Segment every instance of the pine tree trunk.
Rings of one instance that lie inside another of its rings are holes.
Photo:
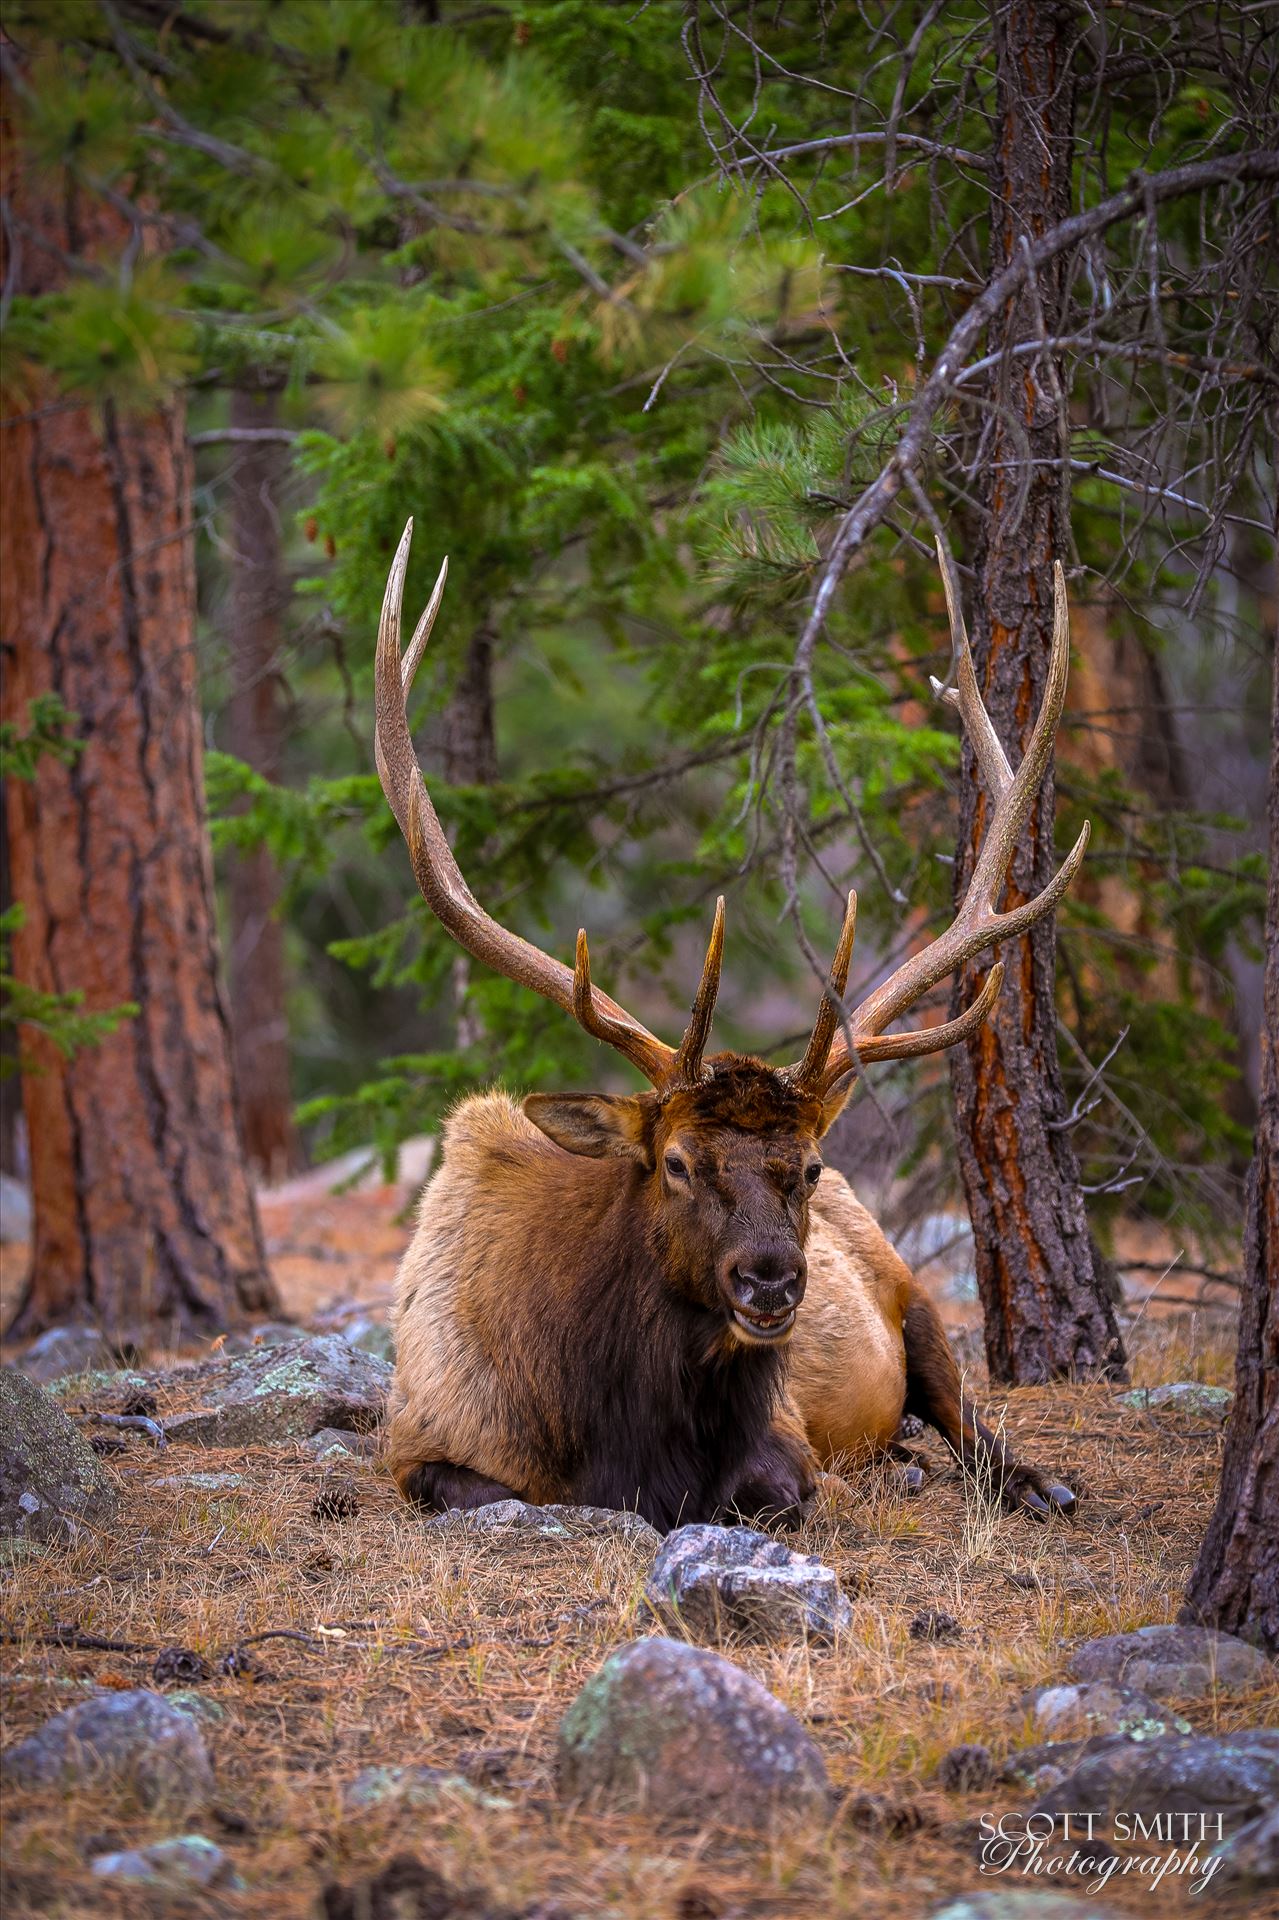
[[[93,1318],[112,1334],[147,1338],[221,1329],[241,1316],[277,1310],[239,1135],[227,1012],[220,992],[210,856],[205,825],[194,635],[195,587],[190,525],[191,473],[181,405],[126,419],[113,406],[63,405],[47,390],[0,433],[4,489],[0,544],[5,717],[24,721],[31,698],[54,691],[74,715],[84,751],[70,768],[45,755],[32,782],[10,782],[7,809],[12,888],[27,917],[13,944],[15,974],[46,992],[83,991],[89,1010],[136,1001],[139,1015],[68,1063],[38,1035],[23,1038],[42,1071],[23,1075],[35,1215],[32,1275],[10,1332],[26,1334],[71,1318]],[[14,172],[14,203],[65,252],[118,251],[126,238],[100,203],[79,203],[73,186],[47,195]],[[54,257],[28,244],[22,258],[21,291],[45,291],[62,272]]]
[[[1220,1491],[1189,1587],[1184,1615],[1262,1643],[1271,1653],[1279,1653],[1279,651],[1276,647],[1273,678],[1272,743],[1269,790],[1269,870],[1265,938],[1260,1094],[1254,1156],[1248,1184],[1244,1246],[1244,1291],[1241,1307],[1234,1401],[1226,1434]]]
[[[952,1091],[960,1165],[972,1222],[991,1378],[1012,1383],[1122,1371],[1123,1354],[1112,1304],[1100,1277],[1069,1134],[1061,1125],[1066,1109],[1057,1056],[1054,983],[1056,934],[1050,920],[1005,950],[1006,981],[994,1014],[974,1039],[951,1053]],[[1043,358],[1007,360],[999,380],[981,469],[984,494],[972,639],[977,675],[994,724],[1016,764],[1042,700],[1052,636],[1054,558],[1067,552],[1066,502],[1056,461],[1061,446],[1051,370]],[[1075,93],[1068,67],[1073,29],[1067,9],[1020,0],[996,8],[997,109],[992,181],[992,273],[1002,270],[1019,246],[1068,214]],[[1053,871],[1054,782],[1050,771],[1014,857],[1006,904],[1017,904],[1043,887]],[[1054,265],[1008,306],[991,331],[995,348],[1053,333],[1061,305],[1061,268]],[[960,898],[971,875],[988,808],[971,751],[965,746],[955,887]],[[956,983],[955,1011],[970,1003],[982,973],[969,968]]]
[[[299,1164],[290,1090],[284,937],[279,911],[281,886],[277,865],[267,847],[231,855],[228,867],[232,1028],[245,1148],[252,1165],[267,1178],[279,1178]],[[236,444],[230,479],[232,569],[230,651],[233,690],[228,713],[228,749],[273,783],[279,779],[284,726],[279,674],[280,616],[286,593],[283,579],[280,504],[289,468],[288,447],[279,441]],[[231,394],[230,423],[235,430],[278,426],[278,397],[274,390],[236,388]]]

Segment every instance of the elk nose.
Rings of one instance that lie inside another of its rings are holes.
[[[801,1255],[789,1251],[783,1256],[757,1255],[752,1257],[749,1265],[737,1263],[730,1274],[730,1286],[734,1300],[739,1307],[769,1313],[785,1311],[796,1307],[803,1298],[806,1282],[806,1263]]]

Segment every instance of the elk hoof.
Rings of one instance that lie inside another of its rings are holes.
[[[1071,1489],[1060,1483],[1052,1483],[1047,1488],[1047,1499],[1050,1506],[1065,1516],[1073,1516],[1077,1508],[1077,1500]]]
[[[925,1471],[920,1465],[912,1463],[899,1466],[896,1471],[897,1484],[902,1494],[909,1498],[917,1496],[922,1492],[927,1477]]]
[[[1042,1493],[1033,1486],[1026,1486],[1019,1493],[1018,1504],[1033,1517],[1041,1522],[1049,1520],[1055,1513],[1067,1517],[1074,1514],[1077,1504],[1075,1497],[1069,1489],[1060,1483],[1046,1484]]]

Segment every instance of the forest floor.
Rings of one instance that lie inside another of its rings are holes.
[[[1022,1515],[989,1522],[931,1440],[922,1444],[938,1470],[910,1501],[876,1468],[829,1479],[794,1545],[835,1567],[853,1603],[853,1629],[834,1646],[723,1643],[814,1735],[841,1801],[830,1821],[791,1825],[771,1838],[696,1827],[674,1835],[644,1821],[562,1806],[553,1778],[557,1727],[570,1701],[611,1650],[650,1629],[640,1599],[649,1556],[612,1536],[568,1541],[425,1527],[373,1462],[320,1466],[295,1447],[216,1451],[173,1444],[160,1456],[140,1434],[106,1463],[121,1493],[121,1518],[108,1537],[17,1562],[0,1588],[5,1742],[21,1737],[90,1687],[148,1686],[158,1648],[192,1648],[210,1663],[255,1635],[295,1633],[255,1644],[250,1672],[200,1686],[224,1715],[209,1735],[217,1782],[216,1814],[200,1827],[226,1850],[245,1886],[166,1902],[165,1914],[313,1917],[325,1886],[353,1886],[407,1851],[496,1903],[558,1902],[567,1915],[639,1920],[922,1919],[951,1895],[1010,1884],[981,1878],[973,1846],[977,1817],[1024,1810],[1030,1797],[1011,1787],[943,1794],[930,1777],[948,1748],[977,1741],[999,1754],[1034,1739],[1023,1693],[1061,1675],[1072,1642],[1175,1617],[1217,1485],[1222,1430],[1216,1421],[1126,1408],[1111,1388],[1061,1386],[1009,1393],[1006,1426],[1020,1453],[1064,1478],[1081,1495],[1078,1521],[1040,1527]],[[147,1896],[89,1876],[89,1856],[167,1836],[174,1825],[112,1799],[32,1790],[6,1796],[6,1917],[148,1914]],[[323,1323],[355,1296],[377,1305],[405,1236],[380,1192],[318,1202],[302,1224],[266,1219],[286,1300],[298,1317]],[[1233,1360],[1221,1319],[1197,1314],[1140,1323],[1133,1368],[1140,1384],[1189,1378],[1229,1385]],[[346,1810],[341,1791],[364,1767],[424,1763],[456,1771],[472,1784],[424,1805]],[[1114,1878],[1103,1897],[1107,1912],[1257,1914],[1256,1896],[1193,1898],[1184,1883]],[[1202,1732],[1279,1721],[1277,1691],[1186,1702],[1181,1711]],[[961,1637],[943,1644],[912,1640],[909,1622],[925,1607],[955,1615]],[[242,1476],[230,1492],[157,1486],[163,1476],[195,1472]],[[76,1651],[48,1642],[53,1625],[138,1649]],[[353,1495],[346,1518],[316,1518],[315,1497],[337,1481]],[[857,1797],[871,1792],[888,1803],[888,1829],[863,1830]],[[335,1273],[344,1234],[362,1285]],[[176,1380],[161,1414],[182,1405]]]

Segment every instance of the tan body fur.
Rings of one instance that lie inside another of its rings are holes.
[[[387,1445],[388,1461],[401,1480],[424,1460],[446,1460],[501,1483],[535,1503],[569,1499],[573,1490],[548,1473],[526,1441],[530,1404],[553,1431],[557,1410],[538,1389],[555,1371],[546,1365],[548,1339],[571,1338],[571,1316],[557,1312],[556,1276],[563,1273],[563,1238],[570,1212],[576,1232],[590,1232],[593,1212],[603,1224],[620,1174],[615,1161],[583,1161],[556,1148],[507,1095],[491,1093],[462,1102],[445,1127],[441,1165],[422,1195],[416,1233],[399,1269],[395,1312],[397,1361]],[[903,1321],[913,1288],[912,1276],[840,1174],[827,1168],[811,1201],[807,1294],[790,1342],[778,1425],[803,1431],[818,1464],[885,1447],[898,1429],[907,1388]]]

